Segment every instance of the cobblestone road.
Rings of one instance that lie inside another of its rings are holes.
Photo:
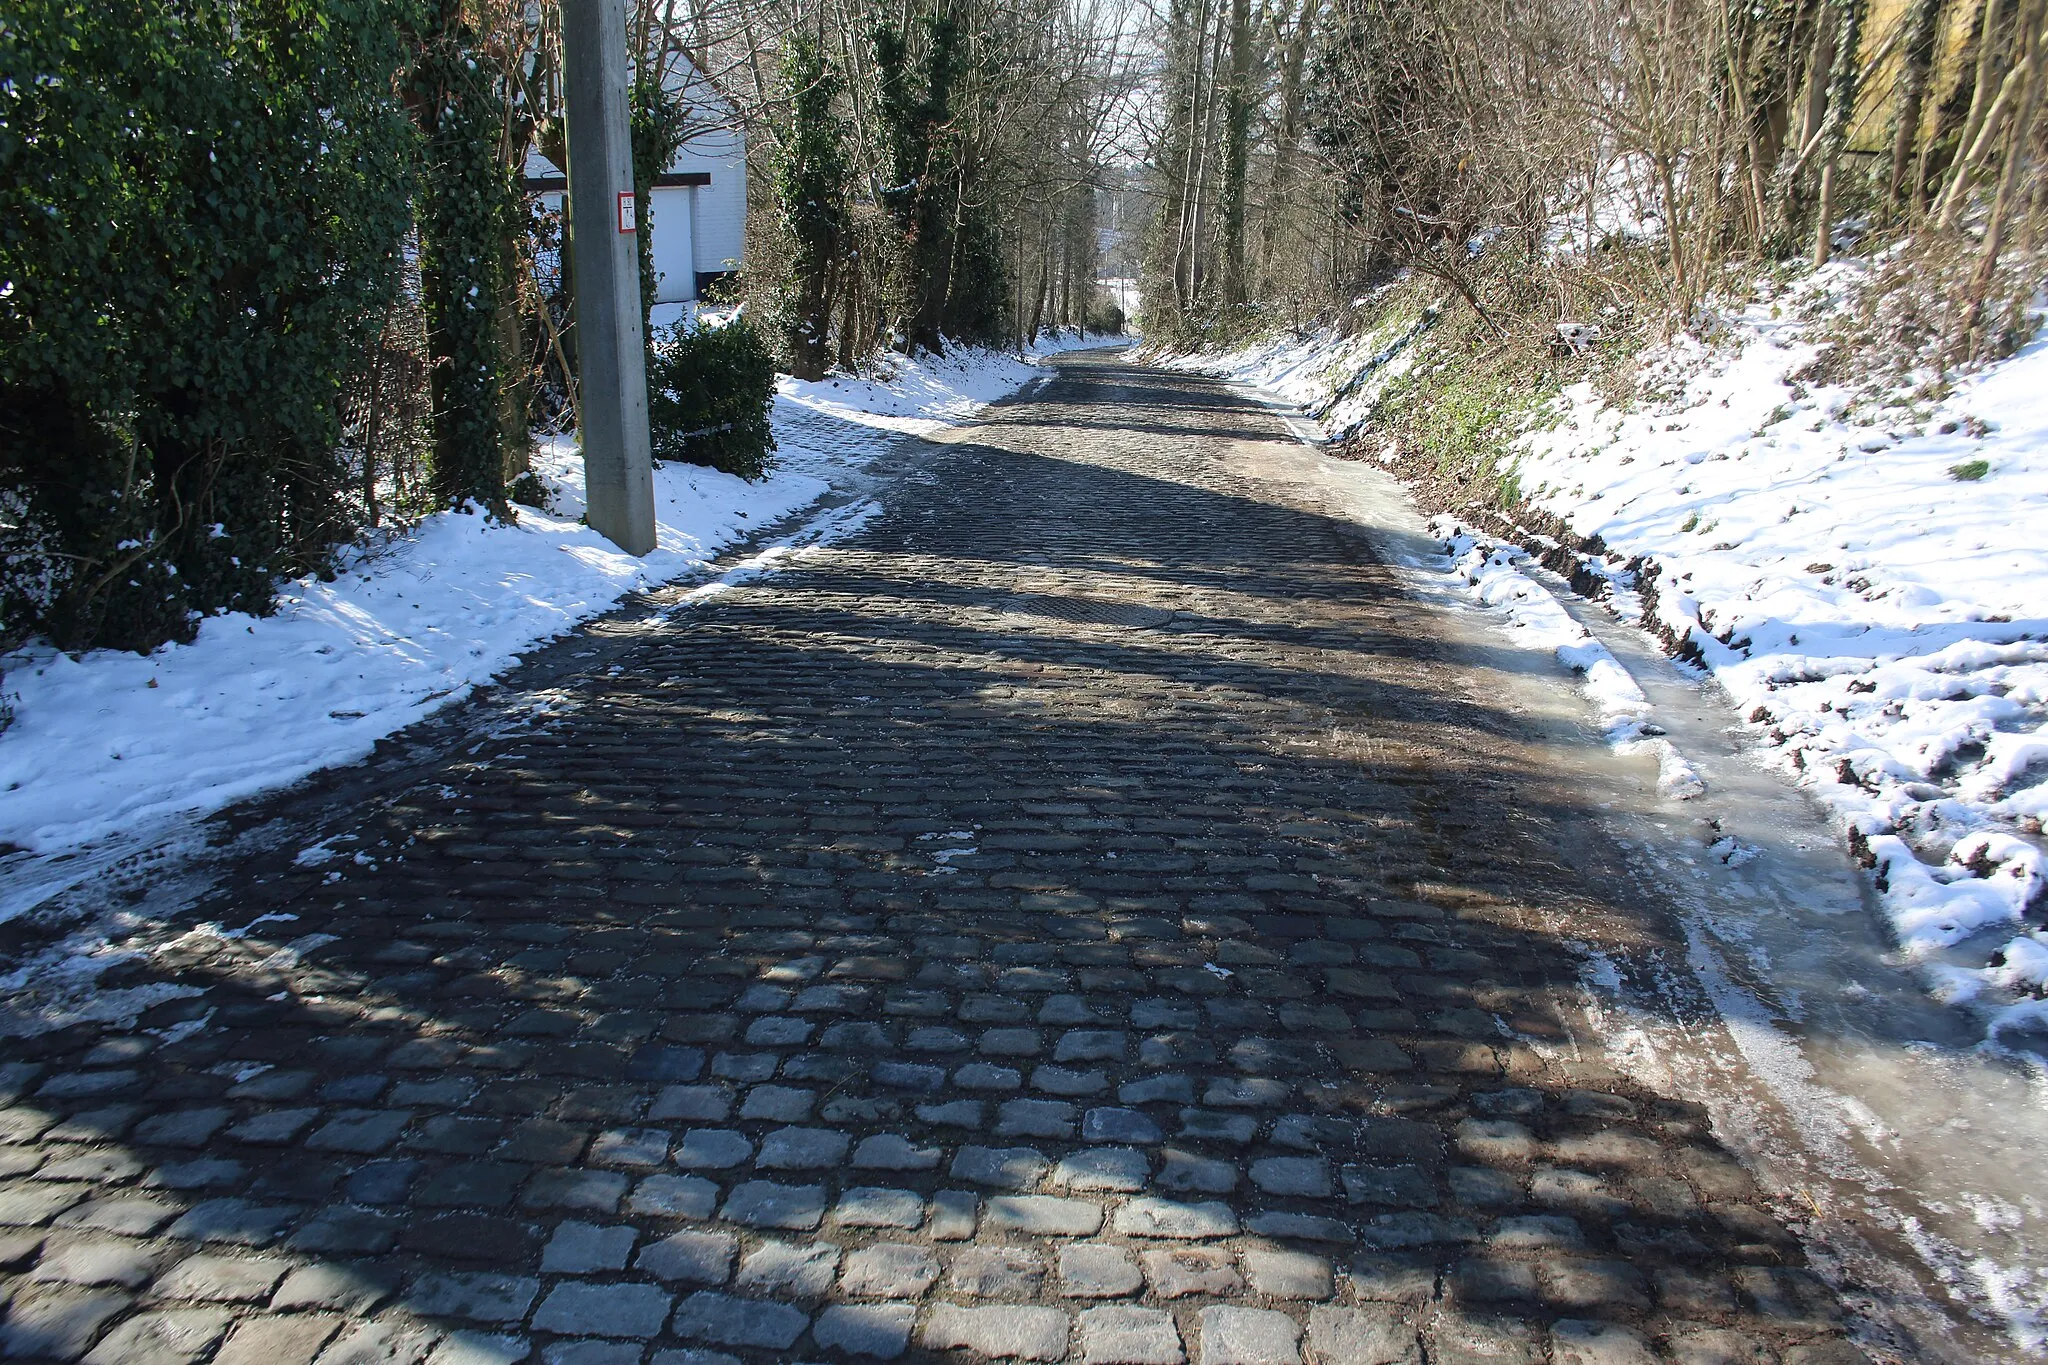
[[[1306,488],[1258,479],[1258,443],[1283,438],[1277,420],[1208,383],[1085,358],[914,473],[861,532],[654,628],[574,682],[569,704],[541,725],[510,725],[362,808],[322,855],[243,860],[193,918],[136,931],[152,950],[109,984],[188,987],[124,1028],[80,1025],[6,1046],[0,1081],[0,1350],[95,1365],[442,1365],[1010,1359],[1138,1365],[1853,1363],[1838,1304],[1692,1104],[1644,1092],[1573,1046],[1562,1011],[1575,966],[1538,924],[1601,906],[1544,835],[1573,812],[1472,663]]]

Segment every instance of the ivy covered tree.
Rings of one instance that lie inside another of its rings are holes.
[[[946,12],[925,18],[916,55],[901,31],[884,24],[871,33],[876,85],[875,109],[891,182],[878,196],[900,233],[903,276],[898,292],[902,345],[911,350],[943,351],[945,339],[999,343],[1009,333],[1009,285],[991,191],[978,172],[986,170],[969,151],[955,107],[957,96],[974,71],[958,21]]]
[[[950,16],[925,20],[921,60],[915,63],[904,34],[891,26],[878,26],[872,36],[877,112],[882,142],[887,152],[890,183],[878,196],[895,223],[903,244],[904,276],[899,304],[903,344],[908,348],[942,352],[944,311],[951,278],[959,173],[948,125],[953,86],[959,73],[959,26]]]
[[[985,200],[964,198],[958,212],[943,320],[945,335],[957,340],[985,345],[999,345],[1007,339],[1010,330],[1011,284],[1005,259],[1000,228],[993,205]]]
[[[784,50],[782,80],[791,109],[789,129],[777,156],[776,171],[783,226],[790,246],[783,324],[793,374],[804,379],[821,379],[829,365],[829,324],[833,303],[833,272],[847,230],[844,188],[849,175],[841,122],[833,106],[843,82],[825,61],[816,39],[806,32],[794,35]]]
[[[656,181],[676,155],[687,135],[688,109],[682,100],[664,86],[658,63],[643,63],[636,71],[629,95],[629,132],[634,180],[636,222],[641,226],[636,235],[640,277],[643,335],[652,344],[651,310],[658,295],[658,282],[654,265],[652,242],[651,192]]]
[[[397,288],[401,245],[410,222],[414,133],[395,88],[419,14],[407,0],[249,0],[231,7],[148,0],[112,7],[75,0],[14,0],[0,29],[0,616],[8,636],[41,631],[66,648],[112,645],[142,650],[192,637],[207,612],[268,610],[277,574],[304,571],[347,531],[337,409],[343,379]]]
[[[511,171],[500,148],[506,101],[499,74],[478,57],[476,36],[465,19],[462,0],[433,0],[407,80],[407,91],[425,151],[418,198],[422,306],[426,321],[434,434],[431,480],[434,497],[445,507],[475,502],[501,514],[505,511],[505,433],[501,403],[505,349],[499,336],[498,311],[506,303],[508,259],[502,245],[519,202]]]

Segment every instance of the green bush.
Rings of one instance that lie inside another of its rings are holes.
[[[722,326],[675,327],[657,333],[649,361],[649,415],[653,456],[658,460],[705,465],[752,480],[764,477],[775,444],[769,418],[776,374],[773,357],[762,335],[742,317]]]
[[[41,631],[66,648],[109,645],[148,650],[167,640],[189,640],[206,612],[269,610],[275,577],[315,566],[334,540],[349,533],[337,441],[340,386],[396,289],[417,143],[395,83],[417,15],[409,0],[247,0],[230,6],[147,0],[110,7],[79,0],[13,0],[0,24],[0,617],[6,638]]]
[[[1093,299],[1086,310],[1083,325],[1090,334],[1113,336],[1122,336],[1127,323],[1125,313],[1112,296],[1104,293]]]
[[[1948,471],[1952,479],[1959,481],[1975,481],[1983,479],[1991,470],[1987,460],[1978,459],[1951,466]]]
[[[507,435],[500,401],[504,379],[498,322],[511,261],[502,247],[516,219],[518,200],[499,146],[506,109],[492,73],[476,59],[476,35],[467,29],[459,0],[433,0],[431,16],[405,80],[405,92],[423,141],[416,207],[423,310],[429,356],[434,448],[429,480],[436,503],[449,508],[473,501],[501,514],[505,510],[504,449]]]

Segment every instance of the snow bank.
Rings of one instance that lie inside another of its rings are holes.
[[[0,852],[51,854],[201,813],[367,754],[378,740],[465,696],[518,662],[521,654],[612,607],[626,594],[697,572],[743,534],[814,503],[842,470],[856,469],[899,432],[927,432],[968,419],[983,405],[1046,373],[1029,359],[989,352],[958,352],[950,357],[892,361],[888,378],[781,382],[774,417],[780,449],[771,475],[757,483],[689,465],[656,468],[658,548],[645,558],[633,559],[581,524],[582,459],[570,442],[554,442],[537,453],[536,469],[556,492],[549,512],[521,509],[517,525],[500,525],[474,513],[440,513],[408,532],[347,550],[332,583],[309,578],[285,584],[273,616],[224,615],[206,620],[193,644],[167,646],[148,656],[103,650],[75,658],[38,645],[0,660],[0,690],[15,718],[0,736]],[[1083,344],[1065,339],[1036,348],[1039,356]]]
[[[333,582],[308,578],[285,585],[273,616],[224,615],[205,620],[193,644],[167,646],[148,656],[103,650],[75,658],[38,647],[8,659],[4,685],[14,701],[15,721],[0,738],[0,839],[39,853],[111,836],[177,813],[211,809],[367,753],[378,739],[463,696],[517,662],[521,652],[612,606],[622,595],[696,570],[736,535],[815,500],[827,485],[811,475],[779,472],[758,484],[692,466],[661,466],[656,473],[658,548],[643,560],[629,556],[577,520],[581,513],[581,456],[564,441],[537,451],[536,469],[557,493],[554,513],[521,508],[517,525],[500,525],[475,512],[436,514],[407,535],[348,551]]]
[[[1347,440],[1367,425],[1384,387],[1409,370],[1420,352],[1415,343],[1434,319],[1430,314],[1411,320],[1401,320],[1349,337],[1329,328],[1283,334],[1224,352],[1157,356],[1158,362],[1168,367],[1223,376],[1286,400],[1310,415],[1333,440]],[[1374,302],[1370,295],[1355,302],[1362,308]]]
[[[1606,739],[1618,752],[1653,756],[1659,765],[1658,789],[1663,795],[1683,801],[1705,793],[1705,781],[1652,720],[1650,702],[1633,675],[1529,573],[1533,560],[1526,549],[1477,536],[1457,518],[1438,516],[1430,521],[1431,532],[1443,540],[1452,561],[1452,571],[1463,580],[1478,603],[1504,611],[1506,627],[1516,634],[1524,647],[1551,651],[1563,665],[1580,676],[1582,689],[1593,703]]]
[[[1772,762],[1824,800],[1871,866],[1896,935],[1945,998],[1994,1004],[1993,1029],[2048,1022],[2048,932],[2035,929],[2048,905],[2048,868],[2041,837],[2048,804],[2048,337],[1946,390],[1921,373],[1880,391],[1826,381],[1819,320],[1849,305],[1870,280],[1868,264],[1846,261],[1817,272],[1790,290],[1725,307],[1713,345],[1686,335],[1641,356],[1637,402],[1612,407],[1586,383],[1567,390],[1507,457],[1529,505],[1609,549],[1585,565],[1620,588],[1617,607],[1645,606],[1649,624],[1712,670],[1765,741]],[[1427,348],[1382,336],[1342,340],[1323,334],[1181,362],[1273,390],[1315,412],[1339,435],[1363,428],[1385,377]],[[1469,558],[1478,541],[1446,547]]]
[[[1834,306],[1864,282],[1859,267],[1825,270],[1792,299],[1760,300],[1726,317],[1733,345],[1712,350],[1682,339],[1645,358],[1644,389],[1662,396],[1627,412],[1605,405],[1584,385],[1559,399],[1557,428],[1525,437],[1517,469],[1532,504],[1611,547],[1610,566],[1639,558],[1656,625],[1692,646],[1766,736],[1782,767],[1806,780],[1868,853],[1896,933],[1951,999],[1968,999],[1988,984],[2033,991],[2048,987],[2039,935],[2011,936],[2045,901],[2041,822],[2048,805],[2048,463],[2048,340],[1960,384],[1943,398],[1914,401],[1906,385],[1874,404],[1867,393],[1799,378],[1821,354],[1810,327],[1795,316],[1823,300]],[[2018,1001],[1993,1027],[2044,1017],[2040,1001]]]
[[[1112,338],[1063,336],[1041,339],[1025,357],[982,351],[959,350],[945,357],[882,357],[876,374],[868,376],[836,376],[812,383],[784,377],[777,384],[780,398],[815,413],[867,428],[922,435],[969,419],[986,404],[1013,393],[1034,380],[1049,377],[1046,368],[1032,362],[1071,350],[1117,344]]]

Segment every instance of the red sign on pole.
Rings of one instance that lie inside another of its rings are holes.
[[[637,229],[636,200],[634,191],[619,191],[617,197],[617,212],[618,232],[622,234],[634,233]]]

